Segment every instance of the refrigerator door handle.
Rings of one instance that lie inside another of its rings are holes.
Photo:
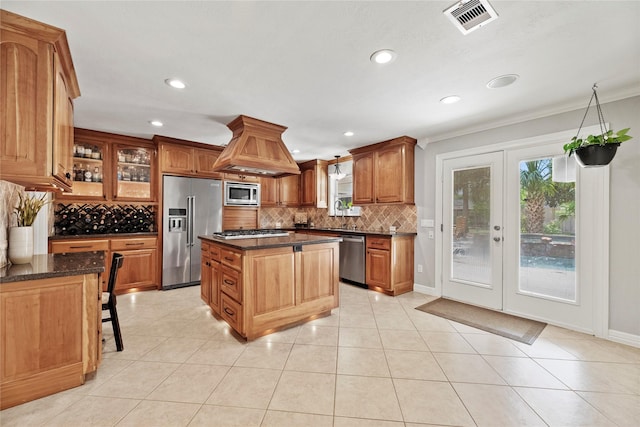
[[[195,215],[196,205],[195,207],[196,198],[195,196],[191,196],[191,205],[190,226],[189,231],[190,235],[189,238],[190,246],[193,247],[194,245],[194,231]]]
[[[187,216],[186,220],[187,224],[186,235],[186,246],[189,247],[191,246],[191,237],[192,221],[193,213],[191,203],[191,196],[187,196]]]

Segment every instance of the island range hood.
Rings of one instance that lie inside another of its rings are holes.
[[[233,133],[232,139],[222,152],[213,166],[214,171],[251,175],[276,177],[282,175],[300,174],[299,167],[289,152],[280,135],[288,128],[246,116],[241,115],[226,125]]]

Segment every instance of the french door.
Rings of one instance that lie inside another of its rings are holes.
[[[533,147],[508,149],[497,152],[445,159],[442,164],[442,296],[448,298],[515,314],[590,333],[597,329],[594,319],[597,313],[596,295],[603,295],[598,282],[607,275],[608,183],[608,168],[575,168],[575,178],[559,178],[559,160],[565,159],[557,150],[558,144],[541,144]]]
[[[503,290],[502,267],[503,263],[502,234],[503,154],[498,152],[447,160],[444,162],[443,187],[443,237],[444,241],[443,262],[443,296],[453,299],[498,310],[502,309]]]

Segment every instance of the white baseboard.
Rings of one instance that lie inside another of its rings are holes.
[[[640,336],[623,332],[612,330],[608,330],[608,340],[639,348],[640,348]]]
[[[414,289],[413,287],[414,292],[416,292],[432,296],[436,296],[437,297],[442,296],[437,293],[436,294],[436,289],[433,287],[429,287],[427,286],[414,283]]]

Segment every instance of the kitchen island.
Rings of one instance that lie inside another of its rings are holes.
[[[204,302],[210,306],[213,313],[221,317],[241,336],[249,340],[316,318],[328,315],[339,305],[339,238],[295,233],[290,233],[284,237],[246,238],[227,240],[211,235],[199,236],[202,242],[202,260],[201,295]]]
[[[4,266],[0,270],[0,408],[3,409],[84,384],[86,374],[96,371],[101,359],[101,292],[98,275],[104,272],[104,253],[100,251],[68,254],[52,254],[34,255],[30,264]]]

